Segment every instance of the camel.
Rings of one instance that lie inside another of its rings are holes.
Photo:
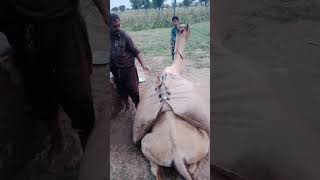
[[[162,166],[167,167],[173,167],[187,180],[192,180],[198,162],[204,158],[209,152],[210,141],[209,138],[210,119],[209,115],[210,111],[202,102],[201,98],[195,91],[191,82],[181,77],[184,67],[184,60],[183,53],[185,46],[190,34],[190,26],[183,24],[179,26],[175,49],[175,56],[173,64],[165,68],[160,77],[158,76],[157,84],[155,89],[149,89],[142,95],[141,100],[136,110],[133,129],[133,140],[135,144],[140,142],[143,155],[149,160],[152,174],[159,180],[163,179],[161,171]]]

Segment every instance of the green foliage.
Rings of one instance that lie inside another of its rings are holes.
[[[150,0],[142,0],[142,4],[144,9],[148,9],[151,8],[151,4]]]
[[[152,4],[155,9],[159,9],[160,11],[160,9],[163,5],[165,0],[152,0]]]
[[[114,7],[110,10],[113,11],[117,12],[119,8],[118,7]]]
[[[177,4],[176,0],[173,0],[171,4],[172,7],[176,7],[177,5]]]
[[[187,7],[189,7],[192,3],[194,0],[183,0],[183,5]]]
[[[125,9],[125,5],[120,5],[119,8],[119,10],[123,12]]]
[[[176,0],[173,0],[171,6],[172,6],[174,11],[173,15],[175,16],[176,14],[176,10],[177,4]]]
[[[167,4],[165,4],[161,7],[166,8],[168,8],[171,7]]]
[[[142,0],[130,0],[130,2],[132,5],[132,9],[136,10],[137,9],[141,9],[142,5]]]
[[[200,3],[204,2],[204,3],[206,7],[209,1],[210,0],[199,0]]]
[[[121,22],[123,28],[132,31],[139,31],[147,29],[168,28],[173,26],[171,21],[173,14],[173,9],[169,9],[164,9],[160,11],[154,9],[142,10],[132,10],[126,11],[120,14]],[[181,23],[189,23],[193,24],[202,22],[206,22],[210,21],[210,8],[205,8],[203,5],[198,7],[181,8],[177,7],[176,10],[176,14],[179,18]]]
[[[136,44],[143,54],[145,56],[151,57],[156,56],[162,56],[166,55],[170,60],[170,50],[169,46],[170,42],[170,34],[171,28],[164,28],[158,29],[147,30],[136,32],[129,32]],[[188,57],[194,56],[193,52],[197,51],[202,52],[207,56],[209,56],[210,48],[210,22],[201,22],[203,23],[190,24],[191,30],[191,34],[186,46],[185,52]]]

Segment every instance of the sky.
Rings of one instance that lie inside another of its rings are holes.
[[[119,7],[121,5],[125,5],[126,8],[131,8],[131,4],[129,0],[110,0],[110,10],[114,7]],[[164,4],[171,4],[173,1],[174,0],[165,0]],[[182,2],[182,0],[177,0],[177,4],[179,2]],[[153,0],[149,0],[151,1]]]

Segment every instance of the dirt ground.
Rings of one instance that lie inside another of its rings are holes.
[[[132,130],[133,124],[133,106],[131,103],[131,109],[126,112],[122,111],[113,118],[111,119],[110,126],[110,175],[111,179],[155,179],[151,172],[149,163],[142,153],[140,149],[133,144]],[[193,59],[193,57],[186,57],[186,69],[182,76],[195,83],[196,87],[203,96],[202,97],[206,100],[205,102],[209,104],[210,94],[210,61],[208,53],[204,53],[202,58],[197,59]],[[161,71],[165,68],[167,59],[161,56],[156,57],[145,57],[146,64],[150,67],[150,75],[146,75],[147,80],[140,84],[141,95],[143,93],[144,89],[154,87],[152,82],[157,75],[160,75]],[[208,156],[200,162],[195,173],[195,178],[199,180],[209,180],[210,178],[209,156]],[[183,179],[175,171],[169,168],[165,168],[166,179]],[[139,73],[143,73],[139,64],[137,64]],[[203,53],[202,51],[197,53]]]
[[[213,89],[211,85],[211,97],[213,97],[213,107],[212,112],[214,119],[211,124],[213,131],[213,137],[210,150],[215,153],[211,156],[211,163],[215,163],[237,172],[251,180],[297,180],[302,179],[315,180],[320,178],[318,168],[320,164],[319,116],[318,108],[320,100],[318,92],[320,88],[319,79],[320,38],[319,31],[320,26],[319,15],[319,6],[314,5],[308,6],[309,1],[298,0],[294,1],[255,1],[245,0],[235,2],[227,1],[216,1],[215,41],[213,51],[214,70]]]

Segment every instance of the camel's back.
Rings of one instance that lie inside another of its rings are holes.
[[[195,126],[204,130],[209,134],[210,122],[210,110],[202,100],[199,94],[195,90],[192,83],[181,77],[180,76],[167,74],[168,75],[162,75],[162,83],[160,84],[158,89],[149,89],[142,95],[141,100],[137,109],[134,122],[133,133],[134,142],[138,141],[144,136],[146,132],[150,130],[154,123],[158,120],[158,116],[164,103],[167,103],[173,110],[173,112],[183,118],[183,120]]]

